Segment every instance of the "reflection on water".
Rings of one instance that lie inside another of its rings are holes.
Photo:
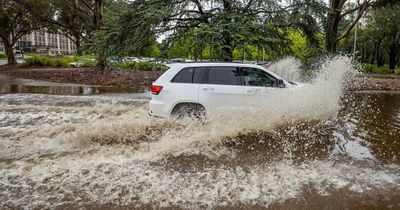
[[[30,93],[35,93],[57,95],[89,95],[105,93],[135,93],[142,92],[148,88],[146,87],[119,87],[97,86],[83,85],[77,84],[61,83],[57,83],[35,80],[16,78],[3,75],[0,74],[0,94]]]
[[[356,93],[351,96],[349,100],[345,101],[340,112],[338,130],[335,134],[339,139],[338,148],[349,155],[358,159],[363,158],[376,159],[380,161],[400,163],[400,120],[399,116],[400,110],[400,94],[392,93]]]
[[[88,95],[97,94],[101,91],[96,87],[74,86],[34,86],[12,85],[3,85],[1,86],[0,87],[0,94],[9,93],[40,93],[44,94],[63,95]]]
[[[143,92],[145,89],[145,87],[125,88],[114,87],[92,86],[67,85],[46,86],[28,85],[22,85],[10,84],[8,85],[0,85],[0,94],[17,93],[36,93],[56,95],[90,95],[104,93],[130,93]]]

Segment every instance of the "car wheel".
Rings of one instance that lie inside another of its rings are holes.
[[[205,109],[202,105],[193,103],[183,103],[176,105],[172,111],[171,115],[178,118],[191,117],[189,118],[204,120],[206,115]]]

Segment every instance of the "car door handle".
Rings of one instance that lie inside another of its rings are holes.
[[[202,90],[211,90],[211,91],[215,89],[211,87],[203,87]]]

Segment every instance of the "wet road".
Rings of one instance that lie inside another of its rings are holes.
[[[80,92],[48,92],[42,89],[32,94],[29,88],[23,91],[25,85],[17,84],[17,91],[5,91],[0,96],[0,205],[2,209],[22,208],[27,209],[124,209],[128,208],[143,209],[161,208],[174,209],[400,209],[400,94],[380,92],[341,92],[342,73],[351,61],[342,58],[326,65],[327,72],[299,92],[288,91],[270,95],[255,102],[260,105],[241,113],[233,112],[226,107],[208,118],[204,123],[189,119],[158,119],[147,116],[149,96],[148,92],[121,94],[94,92],[85,95]]]
[[[214,136],[207,126],[193,122],[149,118],[146,113],[148,100],[145,95],[139,98],[134,94],[83,96],[56,96],[36,94],[8,94],[0,96],[0,175],[0,202],[3,207],[48,208],[82,207],[87,208],[161,207],[178,208],[240,208],[244,209],[261,208],[293,209],[310,208],[318,209],[331,208],[389,208],[396,209],[400,207],[399,158],[399,142],[400,94],[355,93],[353,103],[343,105],[337,123],[311,120],[281,125],[270,130],[257,130],[233,134],[223,137]],[[202,141],[191,141],[201,135]]]
[[[3,59],[0,59],[0,65],[4,65],[7,64],[7,60]],[[17,63],[21,63],[24,61],[22,60],[17,60]]]

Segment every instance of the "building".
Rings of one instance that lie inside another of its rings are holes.
[[[75,45],[73,41],[64,35],[59,33],[51,33],[44,29],[39,29],[41,30],[36,30],[29,34],[23,36],[19,39],[15,45],[14,49],[22,49],[26,52],[39,53],[53,56],[57,55],[70,54],[76,54],[77,50]],[[0,52],[5,52],[2,42],[0,42]]]

